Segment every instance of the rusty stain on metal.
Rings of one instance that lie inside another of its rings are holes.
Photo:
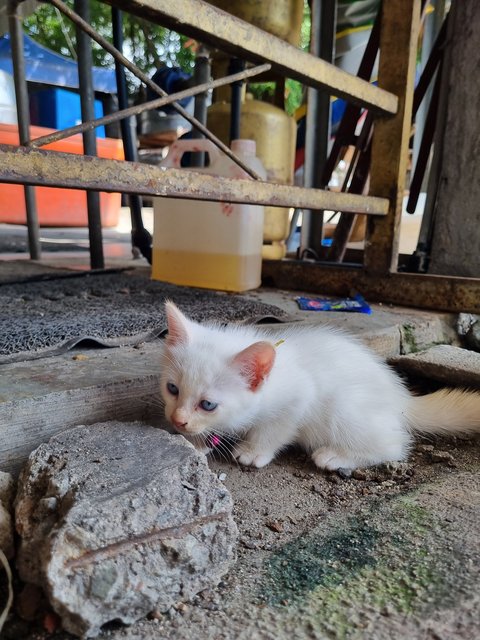
[[[49,151],[29,148],[0,145],[0,182],[4,182],[128,193],[136,193],[144,195],[176,197],[224,202],[259,204],[282,207],[303,207],[315,210],[333,209],[339,211],[357,212],[378,216],[385,215],[388,208],[388,200],[365,196],[256,181],[233,179],[203,174],[183,169],[166,169],[151,165]]]
[[[299,290],[335,296],[347,296],[354,290],[361,292],[368,301],[413,306],[420,308],[442,310],[452,312],[466,312],[479,314],[480,310],[480,279],[405,273],[390,273],[385,275],[371,274],[361,267],[351,267],[291,260],[264,261],[262,269],[262,278],[266,285],[282,289]]]
[[[409,129],[413,75],[412,69],[418,29],[419,0],[409,0],[405,3],[389,2],[382,23],[383,43],[380,65],[381,89],[370,84],[304,52],[273,36],[200,0],[105,0],[116,6],[253,62],[269,62],[275,71],[368,108],[371,113],[396,117],[380,118],[376,124],[372,183],[371,190],[385,197],[369,197],[245,180],[234,180],[174,169],[163,170],[154,166],[0,145],[0,182],[50,186],[232,202],[242,202],[283,207],[290,206],[315,210],[333,209],[338,211],[370,214],[364,268],[291,261],[264,261],[263,278],[278,287],[346,296],[354,289],[361,291],[368,299],[452,311],[480,312],[480,279],[395,272],[398,237],[398,223]],[[165,98],[166,93],[85,23],[60,0],[50,0],[145,83]],[[206,128],[204,134],[252,176],[251,171]],[[200,125],[185,113],[194,126]]]
[[[251,62],[264,61],[270,62],[276,71],[312,87],[317,88],[369,108],[373,112],[379,114],[395,114],[398,107],[398,100],[395,95],[372,85],[366,81],[351,75],[324,61],[307,53],[268,33],[201,0],[111,0],[107,0],[109,3],[179,32],[215,46]]]
[[[62,140],[73,135],[133,116],[149,110],[156,109],[176,101],[202,93],[206,91],[238,81],[253,77],[269,70],[271,66],[269,63],[250,68],[235,74],[230,75],[195,86],[170,95],[124,109],[102,117],[43,136],[30,140],[29,146],[38,147]]]
[[[99,34],[83,19],[61,0],[48,0],[52,4],[109,53],[156,93],[163,97],[168,97],[167,93],[127,58],[107,40]],[[194,127],[201,132],[249,175],[257,180],[261,177],[235,154],[218,138],[205,126],[179,104],[174,102],[170,105]]]

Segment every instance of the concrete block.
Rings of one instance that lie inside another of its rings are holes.
[[[425,317],[414,318],[411,320],[403,321],[399,327],[401,338],[400,354],[407,354],[419,352],[441,343],[455,344],[459,344],[457,333],[453,325],[451,316],[447,316],[440,314],[424,314]]]
[[[180,601],[188,600],[200,591],[217,583],[235,558],[237,528],[232,517],[232,502],[229,492],[209,469],[204,456],[196,451],[184,438],[140,423],[112,422],[74,428],[55,436],[32,453],[20,477],[16,503],[16,527],[21,539],[16,565],[22,580],[42,588],[66,630],[78,636],[95,637],[105,623],[114,620],[132,623],[154,610],[164,612]]]
[[[375,329],[377,330],[360,334],[362,341],[371,349],[386,359],[391,357],[396,356],[400,353],[400,333],[397,327],[393,326],[382,329]]]
[[[424,351],[390,359],[390,363],[398,369],[408,374],[429,378],[443,383],[450,386],[462,386],[470,388],[480,388],[480,354],[469,350],[447,345],[438,345]]]
[[[80,424],[92,424],[110,420],[130,421],[135,420],[146,420],[154,407],[152,403],[155,398],[158,405],[160,377],[159,363],[163,344],[158,340],[138,349],[131,347],[104,349],[91,349],[33,361],[2,365],[0,379],[0,468],[17,475],[31,451],[57,433]]]

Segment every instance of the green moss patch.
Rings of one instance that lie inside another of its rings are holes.
[[[347,638],[353,637],[376,617],[394,613],[424,615],[433,610],[451,606],[464,597],[475,584],[475,572],[461,545],[455,546],[455,536],[445,521],[441,521],[432,513],[415,502],[415,498],[403,496],[384,503],[376,502],[366,509],[339,522],[333,522],[329,533],[325,533],[325,524],[287,544],[276,552],[266,565],[266,576],[261,588],[260,599],[274,609],[281,606],[286,619],[298,618],[299,626],[323,637]]]

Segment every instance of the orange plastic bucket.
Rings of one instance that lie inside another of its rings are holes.
[[[88,226],[88,220],[86,192],[81,190],[64,189],[49,187],[37,187],[35,190],[39,223],[41,226],[72,227],[83,227]],[[26,215],[23,189],[22,185],[16,185],[0,183],[0,222],[14,224],[26,224]],[[101,192],[100,197],[101,223],[105,227],[112,227],[118,225],[121,203],[121,194]],[[108,138],[102,139],[97,137],[97,153],[99,157],[124,160],[122,140]],[[78,134],[69,138],[47,145],[41,148],[75,154],[83,154],[83,144],[82,135]],[[0,143],[14,145],[19,145],[18,129],[16,125],[0,123]],[[51,133],[53,130],[43,127],[31,126],[30,130],[32,139]]]

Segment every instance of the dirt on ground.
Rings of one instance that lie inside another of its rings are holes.
[[[239,532],[238,561],[217,587],[199,594],[192,602],[180,602],[166,614],[156,613],[128,628],[114,623],[102,632],[101,640],[197,640],[339,638],[379,640],[440,640],[471,639],[478,636],[480,617],[480,536],[480,440],[459,439],[419,441],[408,463],[395,463],[368,470],[358,470],[350,477],[321,473],[302,451],[291,450],[262,470],[250,470],[222,458],[210,459],[210,465],[232,493]],[[7,640],[66,640],[73,637],[59,629],[54,616],[45,616],[36,624],[12,617],[1,636]]]

